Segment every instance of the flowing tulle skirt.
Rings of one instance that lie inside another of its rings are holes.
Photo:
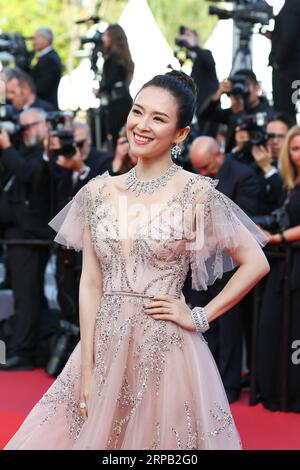
[[[206,342],[201,335],[183,330],[171,322],[157,321],[143,313],[142,299],[114,295],[104,296],[96,317],[95,340],[95,367],[88,404],[89,414],[87,421],[83,421],[79,411],[80,373],[80,343],[78,344],[61,374],[33,409],[19,430],[7,445],[6,449],[150,449],[188,450],[201,449],[241,449],[240,440],[232,418],[224,389],[217,369]]]

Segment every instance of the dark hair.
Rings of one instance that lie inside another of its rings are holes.
[[[5,73],[5,79],[7,82],[12,80],[15,79],[17,80],[20,87],[23,88],[25,83],[29,86],[33,93],[36,93],[36,87],[34,82],[30,75],[18,68],[15,68],[11,69],[7,69]]]
[[[294,126],[294,121],[288,114],[283,112],[280,112],[272,116],[268,119],[267,124],[277,121],[281,122],[286,125],[288,129],[289,129]]]
[[[174,70],[163,75],[158,75],[154,77],[149,81],[143,85],[140,91],[148,87],[158,87],[167,90],[176,99],[178,106],[178,117],[177,128],[182,128],[188,126],[191,122],[195,113],[197,90],[194,80],[183,72]]]
[[[127,72],[128,78],[128,85],[131,81],[133,76],[134,70],[134,63],[132,59],[128,43],[126,34],[122,27],[118,24],[110,24],[106,30],[108,34],[111,41],[111,45],[109,47],[109,53],[115,53],[118,57],[120,62],[125,68]]]
[[[259,84],[255,73],[250,69],[240,69],[235,72],[234,75],[241,75],[243,76],[250,81],[255,85],[257,85]]]

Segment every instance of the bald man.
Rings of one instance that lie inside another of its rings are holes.
[[[244,210],[249,216],[257,214],[257,202],[258,186],[256,176],[253,170],[247,166],[223,154],[217,142],[212,137],[197,137],[191,146],[189,155],[191,163],[198,172],[204,176],[219,179],[217,189],[230,198]],[[241,387],[243,320],[241,303],[220,318],[211,323],[210,329],[205,335],[206,339],[218,366],[229,402],[234,402],[239,398]],[[225,273],[222,279],[216,281],[214,285],[209,287],[207,291],[196,291],[191,289],[190,276],[188,275],[185,286],[184,293],[189,304],[193,307],[209,303],[222,289],[231,276],[231,273]]]
[[[195,139],[190,147],[189,156],[190,161],[199,174],[220,180],[216,188],[231,199],[250,216],[258,215],[258,203],[257,199],[258,189],[258,184],[257,177],[253,169],[225,155],[221,150],[216,140],[210,137],[203,136]]]

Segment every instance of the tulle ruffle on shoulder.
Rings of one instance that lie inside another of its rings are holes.
[[[268,239],[262,231],[234,202],[216,189],[215,187],[217,183],[209,178],[198,177],[200,182],[198,198],[196,198],[195,219],[196,224],[194,238],[187,243],[187,249],[190,250],[190,258],[192,274],[192,288],[196,290],[205,290],[226,272],[234,269],[237,265],[234,259],[234,250],[239,247],[248,247],[252,244],[257,244],[263,246],[267,244]],[[206,184],[206,190],[204,191],[203,179]]]
[[[90,228],[90,223],[93,211],[93,193],[95,193],[102,187],[106,177],[110,174],[106,171],[103,175],[99,175],[91,180],[82,188],[78,192],[68,204],[49,222],[49,226],[55,230],[57,234],[54,240],[57,243],[63,245],[68,248],[72,248],[77,251],[81,251],[83,247],[83,235],[85,227]]]

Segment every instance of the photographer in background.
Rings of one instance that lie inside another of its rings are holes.
[[[4,228],[4,238],[8,240],[50,240],[50,232],[48,224],[50,216],[50,177],[48,168],[42,157],[44,150],[43,142],[48,132],[45,112],[40,109],[32,108],[20,113],[20,123],[23,127],[22,142],[17,151],[11,144],[10,137],[4,129],[0,134],[0,162],[3,170],[1,175],[2,185],[6,189],[5,198],[7,206],[5,213],[1,211],[1,222]],[[44,274],[49,255],[49,246],[45,245],[20,243],[7,245],[8,261],[14,299],[14,315],[12,319],[12,335],[8,344],[8,352],[6,364],[1,366],[1,370],[31,370],[35,365],[35,351],[37,344],[40,317],[44,294]]]
[[[54,109],[58,109],[57,93],[62,73],[62,63],[57,53],[53,48],[53,42],[54,38],[52,30],[47,27],[41,27],[35,31],[32,41],[33,47],[38,56],[38,61],[31,71],[31,77],[33,78],[36,88],[37,95],[39,97],[52,105]]]
[[[9,115],[5,119],[12,122],[10,123],[14,126],[18,118],[19,113],[29,108],[33,108],[44,109],[45,111],[49,111],[53,109],[50,104],[37,97],[36,92],[35,85],[30,75],[18,68],[5,68],[1,74],[1,78],[5,83],[5,87],[6,99],[11,102],[11,105],[5,105],[1,108],[10,108]],[[9,267],[5,258],[5,271],[6,273],[3,285],[5,288],[11,285],[10,278]],[[20,134],[15,134],[13,143],[15,148],[18,148],[20,143]]]
[[[237,128],[236,133],[236,138],[237,146],[232,156],[251,165],[258,177],[259,189],[259,209],[256,215],[268,215],[277,208],[280,202],[282,194],[282,180],[277,168],[279,156],[282,150],[288,130],[292,125],[292,120],[288,115],[278,114],[270,118],[265,126],[254,128],[252,132],[245,129]],[[259,143],[256,145],[251,143],[251,133],[254,132],[255,141]]]
[[[282,319],[284,304],[284,295],[285,259],[276,257],[270,260],[271,270],[266,280],[260,316],[257,363],[258,371],[258,383],[260,394],[260,399],[266,408],[275,411],[280,409],[281,358],[282,330]],[[285,245],[293,242],[300,241],[300,127],[295,126],[288,132],[279,161],[279,168],[285,191],[281,204],[282,211],[287,214],[285,227],[278,227],[275,233],[269,233],[269,244],[277,246],[279,250]],[[290,315],[289,349],[288,374],[288,402],[287,411],[300,412],[300,366],[291,360],[294,341],[299,341],[300,335],[300,317],[299,313],[300,297],[300,250],[298,248],[291,251],[289,279]]]
[[[74,154],[70,157],[63,154],[59,154],[60,148],[59,139],[55,137],[50,138],[50,157],[51,151],[55,149],[55,154],[59,156],[55,160],[55,165],[51,165],[53,171],[56,179],[56,185],[57,203],[56,212],[66,205],[77,192],[92,178],[107,171],[112,172],[113,155],[108,152],[99,152],[92,146],[90,130],[86,124],[74,121],[71,125],[70,131],[73,133]],[[53,140],[59,143],[53,146]]]
[[[201,48],[199,44],[199,38],[197,32],[186,27],[181,27],[180,32],[182,33],[178,39],[181,41],[179,44],[188,48],[188,50],[192,52],[193,56],[193,65],[191,75],[197,86],[197,110],[196,114],[198,120],[199,134],[211,135],[215,135],[217,131],[217,126],[207,121],[203,120],[199,112],[203,104],[207,100],[207,96],[211,95],[217,91],[219,84],[216,72],[215,62],[211,52],[209,50]],[[178,40],[175,42],[178,44]]]
[[[99,85],[99,94],[101,101],[101,106],[102,128],[104,131],[102,141],[111,140],[113,149],[115,149],[117,141],[120,131],[126,122],[128,114],[131,108],[132,100],[129,90],[134,71],[134,64],[132,60],[125,32],[118,24],[109,25],[102,35],[104,61],[101,81]]]
[[[10,101],[15,110],[19,113],[29,108],[37,108],[45,110],[47,112],[53,110],[53,106],[47,102],[38,97],[37,98],[36,88],[34,83],[31,77],[26,73],[19,69],[15,68],[13,69],[6,69],[4,73],[6,98]]]
[[[220,83],[219,87],[215,94],[207,99],[200,111],[201,117],[207,119],[228,125],[226,140],[226,152],[231,151],[235,146],[235,131],[238,126],[238,120],[250,114],[266,113],[268,117],[274,116],[275,110],[269,104],[266,98],[260,96],[261,89],[257,80],[255,73],[251,70],[244,69],[238,71],[232,76]],[[225,93],[231,98],[231,107],[226,109],[222,109],[220,103],[220,98]]]

